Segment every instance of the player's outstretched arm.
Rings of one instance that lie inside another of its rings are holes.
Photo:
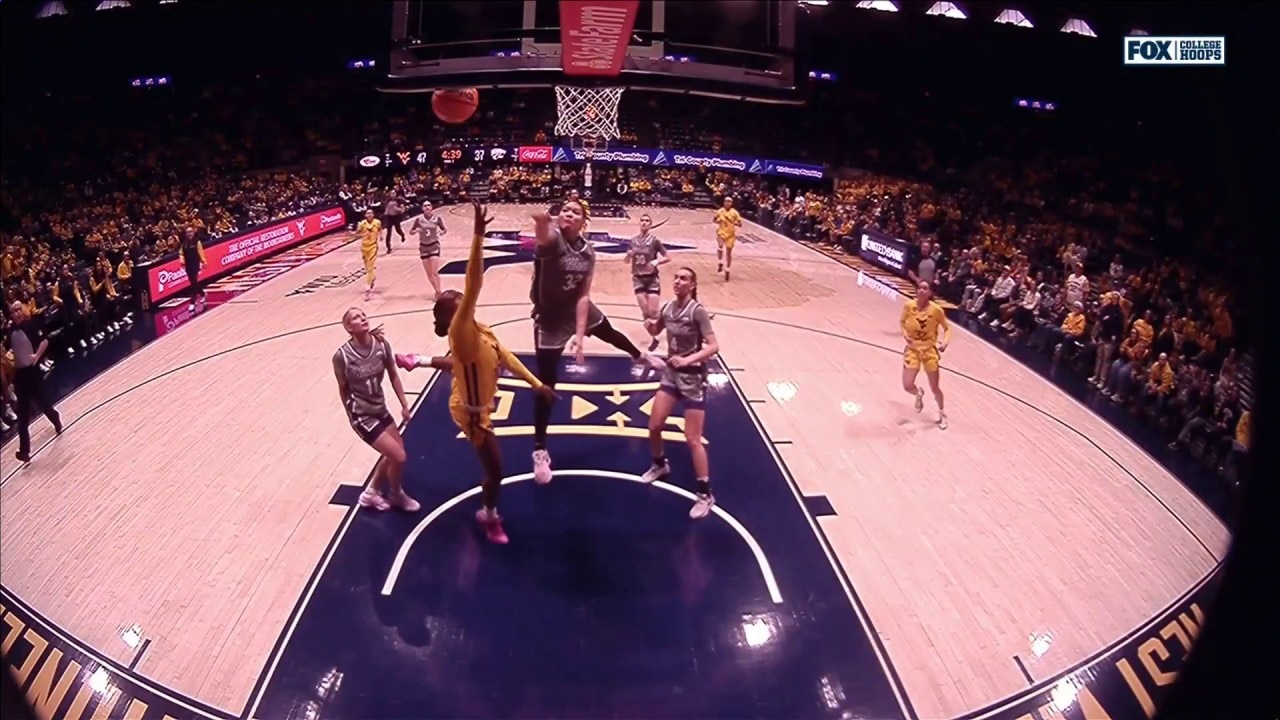
[[[537,245],[546,245],[552,243],[555,237],[553,230],[553,224],[554,220],[552,216],[549,212],[542,212],[533,215],[532,218],[535,224],[535,237]]]
[[[478,201],[473,201],[474,215],[474,234],[467,263],[463,296],[450,327],[462,327],[471,332],[475,317],[475,310],[483,283],[484,273],[483,248],[485,229],[491,219],[485,217],[486,208]]]

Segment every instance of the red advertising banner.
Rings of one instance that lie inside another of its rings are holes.
[[[266,255],[340,228],[346,224],[346,215],[341,207],[333,207],[225,239],[205,248],[206,263],[202,275],[210,278],[250,264]],[[157,303],[189,288],[190,285],[181,256],[148,268],[147,279],[151,303]]]
[[[523,163],[549,163],[553,160],[554,148],[551,146],[520,146],[517,152],[517,161]]]
[[[561,0],[559,4],[561,25],[562,69],[567,76],[615,77],[619,75],[637,15],[639,0]]]

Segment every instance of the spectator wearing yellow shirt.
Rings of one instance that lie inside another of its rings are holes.
[[[1058,334],[1058,342],[1054,343],[1054,360],[1060,359],[1065,352],[1070,351],[1074,354],[1082,345],[1087,325],[1087,319],[1084,312],[1083,302],[1077,302],[1072,305],[1071,309],[1061,324]]]
[[[1153,363],[1148,373],[1148,380],[1143,392],[1142,402],[1145,407],[1154,404],[1159,413],[1163,414],[1167,403],[1174,386],[1175,376],[1167,354],[1162,352],[1155,363]]]
[[[1146,310],[1142,316],[1133,322],[1132,329],[1137,332],[1140,340],[1143,344],[1149,347],[1153,341],[1155,333],[1153,325],[1154,319],[1154,313],[1150,310]]]
[[[1134,377],[1139,370],[1148,353],[1149,344],[1143,342],[1138,328],[1134,327],[1127,338],[1122,343],[1119,352],[1120,356],[1112,364],[1106,382],[1102,391],[1103,395],[1118,403],[1123,403],[1128,396]]]

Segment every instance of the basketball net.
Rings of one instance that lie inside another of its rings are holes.
[[[558,116],[555,131],[558,136],[570,138],[571,148],[575,145],[581,149],[585,163],[583,178],[584,190],[590,191],[592,184],[592,161],[597,148],[611,139],[619,139],[618,118],[618,107],[624,87],[598,87],[555,86]]]
[[[619,139],[618,118],[618,107],[624,87],[604,87],[600,88],[565,86],[556,86],[557,112],[556,134],[563,137],[591,139],[597,142]]]

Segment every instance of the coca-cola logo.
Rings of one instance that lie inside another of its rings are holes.
[[[341,213],[331,214],[326,214],[322,213],[320,217],[320,225],[321,229],[326,229],[333,226],[342,224],[344,217]]]
[[[552,146],[523,146],[518,149],[517,158],[519,162],[546,163],[551,162],[553,150]]]

